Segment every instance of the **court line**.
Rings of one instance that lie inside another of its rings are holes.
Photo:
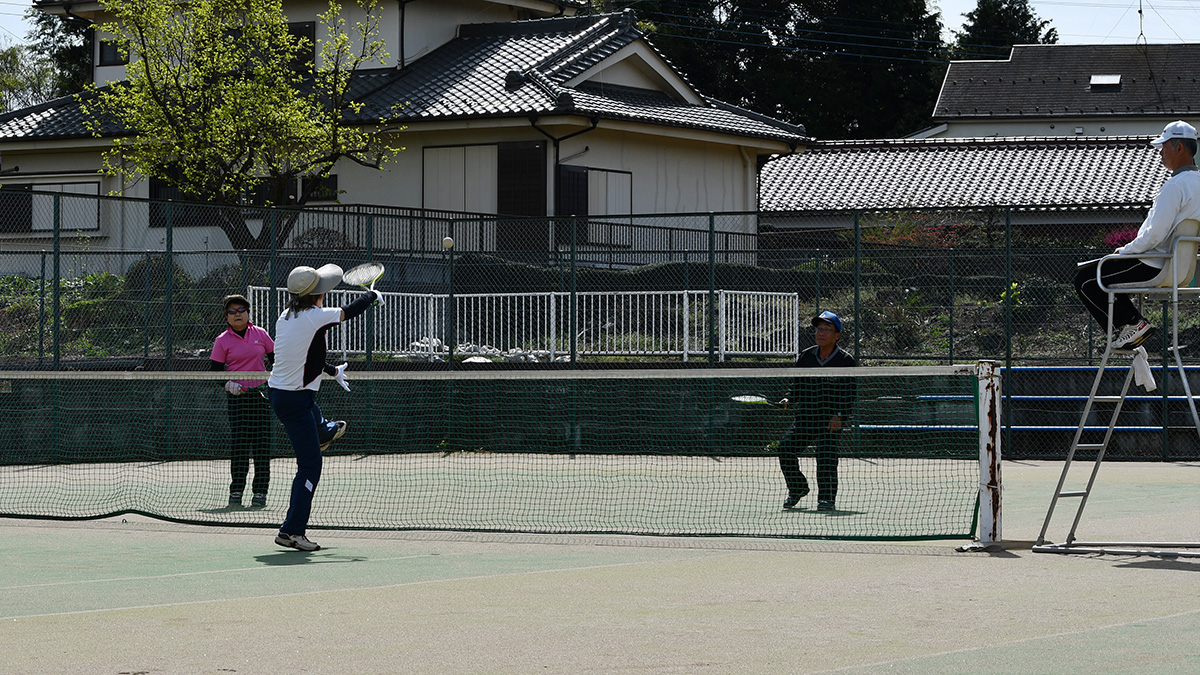
[[[8,616],[0,616],[0,621],[82,615],[106,612],[116,612],[242,601],[301,597],[332,593],[342,593],[352,591],[375,590],[398,588],[439,583],[471,581],[554,573],[607,569],[650,564],[675,563],[677,559],[669,560],[648,560],[575,567],[567,567],[437,579],[432,579],[379,585],[359,586],[288,593],[202,600],[144,605],[110,607],[106,608]],[[745,552],[727,551],[714,553],[709,551],[699,551],[707,558],[739,555]],[[140,580],[157,577],[132,577],[125,580]],[[185,576],[198,573],[184,573]]]
[[[76,585],[97,584],[115,582],[142,581],[189,577],[206,575],[269,570],[273,568],[284,569],[298,566],[294,564],[288,565],[281,565],[262,563],[253,567],[234,568],[145,576],[132,576],[98,579],[76,580],[12,586],[0,586],[0,591],[42,588],[64,587]],[[386,562],[411,559],[435,557],[449,557],[468,554],[423,554],[417,555],[382,558],[368,558],[346,559],[345,562]],[[286,555],[290,553],[280,548],[279,553]],[[313,561],[315,565],[320,561]]]
[[[1142,623],[1166,621],[1200,613],[1200,609],[1192,609],[1169,615],[1134,619],[1123,622],[1077,630],[1023,638],[981,646],[951,650],[892,660],[856,665],[821,671],[812,671],[814,675],[852,671],[862,669],[871,669],[948,656],[966,654],[1039,641],[1089,634],[1111,629],[1122,628]]]

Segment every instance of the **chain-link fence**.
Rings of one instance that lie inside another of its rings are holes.
[[[243,292],[253,299],[255,321],[273,332],[287,274],[297,264],[383,262],[388,270],[376,287],[389,295],[371,319],[331,347],[375,370],[412,362],[469,368],[467,361],[561,362],[585,368],[686,361],[688,366],[787,363],[812,342],[807,318],[820,310],[832,309],[846,320],[841,343],[864,364],[942,364],[990,359],[1005,366],[1010,420],[1024,416],[1029,426],[1075,427],[1082,402],[1045,399],[1044,379],[1085,379],[1103,350],[1104,336],[1076,299],[1071,280],[1077,262],[1098,257],[1133,237],[1146,209],[1099,205],[1085,210],[992,208],[871,212],[686,214],[522,219],[378,207],[281,209],[240,208],[5,190],[0,196],[0,354],[7,369],[136,368],[173,370],[205,367],[214,337],[225,328],[219,307],[224,295]],[[1194,299],[1181,304],[1181,345],[1200,341],[1200,315]],[[1160,426],[1177,426],[1177,404],[1164,395],[1143,412]],[[1162,330],[1151,346],[1164,364],[1168,339]],[[1160,323],[1160,306],[1146,311]],[[1072,384],[1066,396],[1088,391]]]

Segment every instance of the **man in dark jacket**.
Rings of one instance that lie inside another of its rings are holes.
[[[854,378],[846,377],[796,378],[784,405],[794,410],[795,420],[779,443],[779,462],[788,490],[788,496],[783,505],[785,509],[793,508],[810,492],[807,480],[799,466],[799,455],[808,445],[816,445],[816,455],[819,511],[834,511],[838,486],[837,467],[838,463],[837,446],[838,437],[849,419],[858,392]],[[834,312],[824,311],[812,319],[816,344],[802,351],[796,365],[801,368],[829,367],[836,368],[856,367],[856,359],[837,345],[842,329],[842,321]]]

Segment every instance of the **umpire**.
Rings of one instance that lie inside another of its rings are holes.
[[[799,454],[809,445],[815,445],[818,489],[818,511],[834,511],[838,486],[837,468],[838,464],[837,447],[838,436],[849,418],[857,394],[854,378],[845,377],[811,378],[795,378],[785,406],[794,408],[795,420],[779,443],[779,462],[788,490],[788,496],[782,506],[786,509],[794,508],[810,491],[807,479],[799,468]],[[800,368],[830,367],[835,368],[856,367],[856,359],[837,345],[842,329],[842,320],[832,311],[824,311],[812,318],[816,344],[802,351],[796,365]]]

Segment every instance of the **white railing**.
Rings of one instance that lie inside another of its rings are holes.
[[[383,304],[373,310],[371,322],[355,321],[329,333],[330,352],[365,353],[367,344],[373,344],[373,354],[420,357],[445,356],[448,336],[453,334],[458,355],[478,354],[514,358],[534,356],[538,361],[565,358],[571,353],[573,328],[575,352],[581,356],[658,356],[688,358],[709,356],[710,333],[714,333],[713,353],[722,361],[730,357],[795,357],[800,352],[800,306],[798,294],[719,290],[711,294],[707,291],[586,292],[573,295],[565,292],[454,295],[454,326],[447,326],[446,294],[383,293]],[[271,328],[269,287],[249,287],[253,322]],[[327,294],[325,306],[345,306],[361,291],[336,290]],[[287,301],[287,291],[277,288],[276,311],[282,311]],[[710,314],[717,330],[710,331]],[[716,299],[711,314],[710,299]]]

